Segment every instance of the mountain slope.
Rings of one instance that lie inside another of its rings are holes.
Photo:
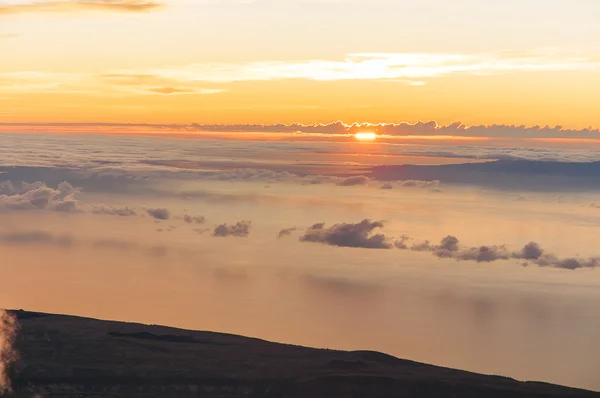
[[[20,311],[13,311],[21,324],[17,344],[21,359],[12,370],[14,397],[30,397],[34,394],[56,397],[286,397],[557,397],[600,397],[598,393],[539,383],[525,383],[502,377],[482,375],[412,362],[376,352],[361,351],[347,352],[317,349],[273,343],[251,338],[210,332],[190,331],[159,326],[153,326]]]

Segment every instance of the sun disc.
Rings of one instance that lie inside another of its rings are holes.
[[[360,132],[355,134],[355,139],[359,141],[374,141],[376,138],[376,133],[370,132]]]

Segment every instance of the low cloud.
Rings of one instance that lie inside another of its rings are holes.
[[[326,228],[324,223],[315,224],[306,230],[303,236],[300,237],[300,241],[309,242],[321,243],[334,246],[359,248],[380,249],[390,249],[392,245],[384,234],[373,234],[373,231],[383,228],[384,224],[380,221],[373,221],[366,219],[359,223],[353,224],[342,223]]]
[[[387,183],[383,184],[380,188],[380,189],[385,190],[391,190],[393,189],[393,185],[390,183]]]
[[[514,252],[509,251],[505,245],[486,245],[471,247],[463,247],[455,236],[449,235],[442,239],[439,244],[433,244],[429,241],[417,242],[410,246],[406,243],[411,239],[405,236],[395,242],[395,246],[400,249],[422,252],[430,252],[438,258],[446,258],[453,259],[457,261],[474,261],[480,263],[487,263],[502,260],[521,260],[522,265],[526,265],[533,264],[542,267],[548,267],[572,270],[587,268],[596,268],[600,266],[600,257],[580,258],[561,258],[553,254],[546,253],[537,242],[530,242],[518,251]]]
[[[64,247],[72,247],[75,243],[74,239],[70,236],[66,235],[55,235],[51,233],[43,231],[30,231],[28,232],[12,232],[0,234],[0,243],[11,245],[18,245],[37,244]]]
[[[75,197],[80,190],[65,182],[59,183],[56,189],[48,187],[43,182],[39,181],[32,183],[22,183],[16,186],[10,181],[2,181],[0,184],[0,207],[15,210],[22,210],[45,209],[62,212],[81,212],[80,203]]]
[[[246,237],[249,235],[251,227],[251,221],[240,221],[235,224],[222,224],[216,227],[213,232],[213,236],[220,237],[234,236],[235,237]]]
[[[425,188],[434,189],[438,188],[440,184],[439,180],[428,181],[414,180],[402,180],[397,182],[401,187],[410,188]]]
[[[370,178],[366,176],[361,175],[359,176],[353,176],[345,178],[342,179],[336,182],[336,185],[341,186],[348,186],[367,185],[370,180]]]
[[[5,15],[26,13],[53,12],[68,12],[91,11],[106,11],[132,13],[140,13],[154,10],[163,6],[163,3],[143,0],[88,0],[54,1],[45,1],[40,1],[23,2],[1,5],[0,8],[0,15]]]
[[[204,216],[195,216],[187,215],[187,214],[183,216],[184,223],[185,222],[189,224],[201,224],[205,223],[206,219]]]
[[[3,395],[11,390],[11,385],[8,373],[8,370],[12,363],[18,358],[14,347],[14,343],[18,326],[15,317],[4,310],[0,308],[0,395]]]
[[[290,227],[292,228],[287,228],[280,230],[278,234],[277,233],[277,238],[280,239],[287,236],[291,236],[293,232],[294,232],[298,229],[295,227]]]
[[[165,208],[150,208],[146,209],[147,214],[154,218],[158,220],[166,220],[170,219],[171,215],[169,210]]]
[[[126,206],[122,207],[115,206],[99,205],[93,205],[92,208],[92,213],[96,214],[111,215],[124,217],[133,216],[137,216],[137,212],[133,209]]]

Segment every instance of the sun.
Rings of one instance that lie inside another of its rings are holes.
[[[376,133],[372,132],[359,132],[354,135],[354,136],[356,140],[361,141],[373,141],[375,140],[377,136]]]

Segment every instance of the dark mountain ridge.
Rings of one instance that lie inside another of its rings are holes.
[[[371,351],[336,351],[273,343],[257,339],[219,333],[185,330],[152,325],[145,325],[12,310],[20,325],[16,345],[20,359],[10,370],[14,392],[7,396],[29,398],[38,394],[47,397],[210,397],[473,397],[600,397],[600,393],[541,383],[521,382],[505,377],[484,375],[418,363]]]

